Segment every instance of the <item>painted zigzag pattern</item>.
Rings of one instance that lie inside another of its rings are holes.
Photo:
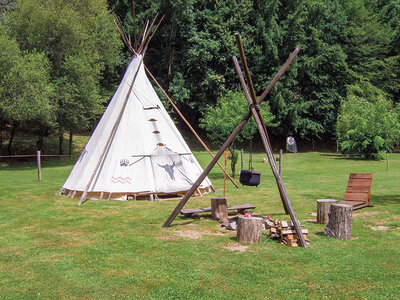
[[[131,184],[132,179],[129,177],[124,178],[120,176],[118,177],[116,177],[112,176],[111,180],[113,183],[117,183],[126,184],[126,183]]]

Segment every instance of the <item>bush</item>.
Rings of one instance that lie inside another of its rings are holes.
[[[350,87],[349,94],[346,99],[342,102],[336,126],[336,131],[340,148],[343,153],[361,154],[365,159],[382,159],[382,152],[391,151],[396,143],[400,140],[400,112],[399,105],[395,108],[391,101],[386,99],[383,93],[380,93],[375,90],[371,94],[371,85],[365,83],[361,86]]]
[[[214,144],[219,146],[223,144],[249,110],[249,105],[243,93],[232,91],[228,91],[225,96],[220,97],[216,106],[208,106],[201,121],[200,127],[206,130],[210,139]],[[231,164],[232,177],[235,177],[235,167],[238,157],[236,151],[234,142],[236,141],[240,142],[247,141],[253,138],[257,131],[257,127],[252,117],[238,135],[229,147]],[[269,107],[265,102],[260,105],[263,119],[265,123],[268,127],[276,125],[272,123],[273,117],[269,109]]]

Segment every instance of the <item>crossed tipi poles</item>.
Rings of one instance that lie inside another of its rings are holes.
[[[249,105],[249,111],[243,118],[231,134],[207,167],[191,187],[186,193],[163,225],[163,227],[168,227],[176,217],[180,211],[188,201],[192,195],[209,173],[218,160],[231,143],[240,132],[249,119],[253,116],[257,126],[262,142],[263,146],[268,158],[271,169],[276,180],[281,199],[286,212],[289,213],[297,234],[301,247],[307,248],[307,244],[302,233],[301,227],[293,208],[282,179],[277,168],[274,158],[267,131],[261,113],[259,105],[263,102],[276,83],[283,75],[295,58],[300,50],[299,46],[294,50],[288,59],[259,98],[257,99],[247,63],[240,35],[239,33],[235,33],[236,42],[239,50],[241,63],[244,69],[244,77],[238,61],[235,55],[233,58],[236,70],[238,74],[240,82]]]

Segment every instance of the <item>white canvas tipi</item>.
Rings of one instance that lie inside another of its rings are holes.
[[[142,55],[135,55],[131,61],[121,83],[92,135],[63,186],[61,192],[72,197],[81,197],[79,204],[85,199],[110,199],[127,200],[129,196],[133,198],[183,194],[190,189],[203,170],[174,124],[154,90],[145,73]],[[199,193],[207,192],[212,185],[207,177],[200,186]]]

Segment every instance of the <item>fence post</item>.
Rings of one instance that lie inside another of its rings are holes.
[[[279,158],[279,175],[282,176],[282,165],[283,151],[284,150],[280,149]]]
[[[38,181],[41,181],[41,151],[37,151],[37,160],[38,176]]]

